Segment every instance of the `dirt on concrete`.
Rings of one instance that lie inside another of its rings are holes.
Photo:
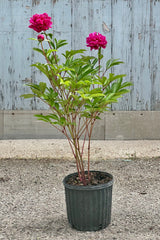
[[[134,158],[130,159],[121,159],[91,161],[91,169],[105,171],[111,173],[114,177],[113,194],[112,221],[108,228],[95,232],[82,232],[72,229],[69,225],[67,219],[65,201],[64,188],[62,182],[65,175],[75,172],[75,163],[71,161],[51,159],[28,159],[0,159],[0,240],[93,240],[97,239],[106,240],[160,240],[160,162],[160,158],[144,159],[138,159]]]
[[[28,139],[24,140],[20,139],[18,140],[0,140],[0,159],[8,158],[13,159],[43,159],[50,158],[48,159],[73,160],[73,155],[68,143],[66,139]],[[151,158],[160,157],[160,140],[156,140],[148,141],[150,140],[128,141],[107,141],[103,140],[99,141],[95,140],[91,140],[91,155],[93,160],[103,160],[123,158],[127,159],[130,158]],[[84,159],[87,159],[87,155],[86,153],[87,147],[86,143],[84,153]]]

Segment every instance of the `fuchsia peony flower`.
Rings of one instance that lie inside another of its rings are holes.
[[[38,41],[41,42],[44,40],[44,35],[43,34],[39,34],[37,37]]]
[[[38,32],[49,30],[47,29],[51,28],[52,23],[51,21],[51,17],[49,17],[47,13],[42,13],[44,14],[36,14],[31,17],[29,21],[32,24],[28,26],[30,27],[28,28],[31,28],[37,32],[40,33]]]
[[[94,33],[90,33],[88,37],[86,39],[87,47],[90,47],[90,50],[94,49],[97,50],[101,47],[104,48],[106,48],[107,43],[106,39],[107,38],[99,33],[95,32]]]

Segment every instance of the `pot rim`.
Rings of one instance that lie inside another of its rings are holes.
[[[103,173],[110,177],[112,180],[111,180],[108,182],[103,184],[93,185],[89,185],[85,186],[83,185],[81,186],[68,184],[66,183],[67,179],[71,177],[71,176],[78,175],[78,172],[74,173],[72,173],[68,175],[63,179],[63,183],[65,187],[69,189],[80,190],[92,190],[103,189],[107,187],[109,187],[113,185],[113,179],[113,175],[107,172],[95,170],[89,172],[98,172]],[[85,172],[87,172],[86,170]]]

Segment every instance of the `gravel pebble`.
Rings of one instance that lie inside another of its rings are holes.
[[[1,159],[0,162],[0,227],[0,240],[84,240],[93,240],[97,239],[102,240],[160,240],[160,186],[159,182],[160,176],[160,158],[155,158],[151,159],[120,159],[91,161],[91,169],[106,171],[114,175],[114,179],[113,196],[112,221],[109,227],[103,230],[95,232],[82,232],[72,229],[69,225],[67,220],[65,203],[64,190],[62,182],[63,178],[70,173],[75,172],[75,165],[73,161],[50,159],[28,160],[24,159]]]

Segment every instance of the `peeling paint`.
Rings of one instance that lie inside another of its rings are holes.
[[[12,74],[12,69],[9,65],[8,70],[9,74]]]
[[[27,83],[31,83],[32,81],[32,79],[30,78],[25,77],[27,78],[20,80],[23,82]]]
[[[32,0],[32,6],[35,6],[40,4],[40,0]]]
[[[142,39],[142,34],[140,33],[138,33],[138,39]]]
[[[3,92],[1,89],[0,98],[0,108],[9,109],[13,107],[19,109],[37,109],[44,106],[33,100],[24,101],[17,97],[27,91],[27,87],[24,87],[25,83],[36,82],[40,79],[42,79],[42,75],[36,70],[29,66],[37,60],[37,56],[32,51],[34,44],[27,40],[29,36],[28,21],[32,13],[47,11],[54,23],[54,28],[56,36],[67,40],[71,47],[80,49],[90,31],[102,31],[107,38],[108,44],[106,58],[114,57],[122,59],[125,63],[123,66],[119,66],[118,71],[126,73],[128,79],[134,83],[130,93],[120,101],[117,107],[112,106],[112,110],[156,110],[160,111],[160,84],[159,80],[160,72],[158,65],[160,58],[159,38],[160,34],[159,21],[158,21],[160,10],[160,0],[147,0],[143,1],[125,0],[115,0],[111,1],[107,0],[27,0],[21,1],[13,0],[3,0],[5,8],[0,8],[0,17],[6,28],[6,33],[1,28],[0,33],[1,38],[0,45],[1,53],[3,57],[0,68],[0,76]],[[104,29],[103,20],[107,27]],[[31,33],[34,37],[37,33]],[[8,66],[4,65],[8,62]]]

